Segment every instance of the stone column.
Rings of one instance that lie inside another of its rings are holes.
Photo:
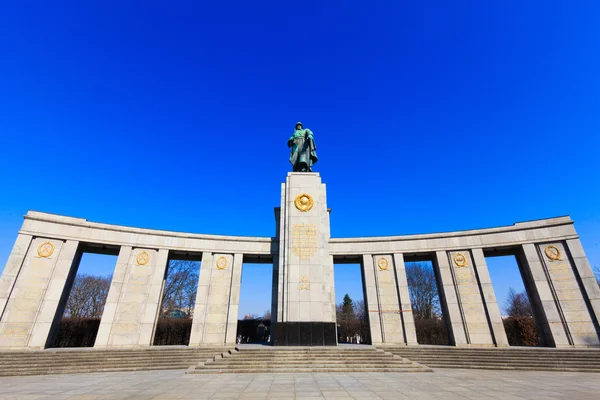
[[[385,344],[406,344],[404,332],[402,313],[406,310],[402,309],[399,297],[398,283],[396,279],[396,273],[395,258],[390,254],[373,256],[371,264],[373,266],[375,289],[378,307],[376,308],[369,308],[369,317],[375,320],[379,319],[381,328],[381,341]]]
[[[582,289],[578,281],[580,277],[575,275],[574,268],[565,249],[563,242],[554,242],[538,245],[538,253],[542,255],[543,264],[547,272],[552,292],[557,302],[559,315],[565,326],[570,344],[581,347],[600,346],[600,342],[596,328]]]
[[[162,300],[164,282],[166,270],[168,266],[169,251],[165,249],[160,249],[157,254],[157,259],[150,278],[149,284],[146,289],[147,296],[145,301],[144,308],[140,325],[139,339],[138,346],[152,346],[157,322],[160,312],[160,308]]]
[[[95,346],[100,348],[105,347],[111,348],[128,347],[150,347],[153,335],[162,293],[162,284],[167,266],[168,250],[158,250],[143,248],[132,248],[124,246],[120,252],[104,312]]]
[[[0,321],[2,321],[5,308],[21,269],[33,237],[30,235],[19,234],[16,240],[3,271],[2,276],[0,276]]]
[[[289,173],[285,183],[282,187],[282,200],[280,212],[280,221],[278,277],[280,301],[278,305],[277,323],[274,330],[274,345],[309,345],[316,346],[337,344],[334,288],[333,275],[333,264],[328,249],[330,233],[329,226],[329,216],[326,203],[326,189],[320,178],[318,173]]]
[[[284,236],[285,234],[281,225],[281,207],[275,207],[276,233],[276,240],[278,244],[278,252],[277,256],[273,258],[272,288],[271,311],[271,331],[275,332],[277,323],[282,321],[282,315],[284,276],[283,272],[280,273],[280,265],[283,261],[284,256],[280,250],[281,244],[280,238]],[[285,183],[280,186],[282,191],[281,200],[282,204],[285,200]],[[274,333],[271,336],[271,341],[274,342]]]
[[[111,330],[115,321],[115,314],[121,295],[123,284],[128,273],[129,265],[129,260],[131,256],[132,247],[128,246],[121,246],[118,256],[116,265],[112,277],[111,283],[105,304],[94,346],[98,348],[104,348],[108,346],[109,338]]]
[[[202,259],[198,283],[198,288],[196,298],[189,344],[190,347],[199,346],[203,343],[204,325],[206,316],[208,299],[211,279],[211,266],[213,262],[213,254],[205,251],[202,255]]]
[[[509,345],[502,319],[499,306],[494,291],[484,255],[483,250],[479,248],[471,249],[474,263],[474,268],[477,274],[484,301],[484,305],[486,309],[495,344],[499,347],[503,347]]]
[[[478,283],[470,253],[467,249],[462,251],[449,252],[449,260],[456,287],[458,302],[461,309],[468,343],[472,345],[490,346],[494,344],[491,332]]]
[[[545,343],[550,346],[563,347],[570,344],[554,297],[545,271],[535,244],[524,244],[522,247],[522,253],[518,259],[525,274],[525,282],[528,286],[528,292],[531,296],[530,300],[536,313],[536,319]]]
[[[203,253],[198,289],[189,346],[236,344],[237,319],[243,255],[239,254],[217,254]]]
[[[40,349],[46,346],[52,325],[58,317],[58,310],[65,305],[60,304],[64,297],[69,275],[77,259],[78,241],[64,241],[48,238],[37,238],[32,240],[17,275],[5,306],[0,323],[0,348],[29,348]],[[14,262],[8,271],[13,272],[17,269],[19,254],[8,260]],[[24,236],[17,245],[21,248],[17,253],[22,253],[23,246],[28,240]],[[9,282],[14,278],[4,280]]]
[[[239,308],[243,262],[243,254],[234,254],[233,259],[231,283],[227,321],[227,327],[225,344],[229,345],[235,345],[237,336],[237,328]]]
[[[72,282],[75,277],[81,254],[77,254],[79,243],[78,241],[67,240],[62,247],[55,265],[46,290],[34,325],[32,330],[28,347],[41,349],[50,346],[49,339],[50,332],[57,334],[64,309],[68,300],[69,294],[68,292],[72,286]]]
[[[383,343],[383,332],[382,328],[383,324],[381,318],[381,307],[379,303],[379,299],[377,293],[377,285],[376,281],[372,255],[363,255],[362,260],[362,268],[363,280],[365,287],[365,311],[368,316],[371,339],[372,345],[379,345]]]
[[[567,247],[578,275],[581,281],[585,296],[589,305],[590,311],[598,333],[600,336],[600,329],[599,325],[600,319],[600,287],[598,284],[589,262],[579,239],[566,240]]]
[[[438,269],[439,277],[440,281],[438,285],[440,294],[441,306],[445,308],[444,317],[449,320],[446,323],[449,330],[449,339],[454,345],[459,346],[468,344],[463,315],[459,303],[451,269],[446,251],[437,251],[435,257],[435,263]]]
[[[400,301],[401,316],[402,318],[404,329],[405,341],[407,345],[418,345],[414,319],[407,280],[403,254],[393,254],[395,272],[397,283],[398,294]]]

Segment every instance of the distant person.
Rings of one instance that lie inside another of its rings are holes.
[[[265,326],[261,321],[257,327],[256,336],[261,342],[264,338],[265,332]]]

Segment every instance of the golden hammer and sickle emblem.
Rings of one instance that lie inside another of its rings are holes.
[[[47,241],[41,244],[40,244],[37,251],[39,256],[40,257],[44,258],[48,258],[53,253],[55,248],[53,244],[51,242]]]
[[[454,261],[457,267],[466,267],[467,265],[467,261],[465,256],[461,253],[457,253],[453,258]]]
[[[149,261],[150,257],[148,253],[146,251],[142,251],[137,255],[136,260],[138,265],[146,265]]]
[[[562,260],[560,256],[561,256],[560,250],[555,246],[551,245],[550,245],[546,247],[544,251],[547,257],[552,261],[557,261]]]
[[[380,270],[389,270],[389,264],[387,259],[382,257],[378,259],[377,264]]]
[[[314,203],[314,201],[311,195],[304,193],[305,194],[301,194],[296,197],[294,203],[297,209],[303,212],[309,211],[313,207]]]
[[[216,265],[219,270],[223,270],[226,269],[228,263],[226,258],[222,256],[217,259]]]

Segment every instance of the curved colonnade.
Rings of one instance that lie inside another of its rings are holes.
[[[273,263],[275,277],[279,261],[279,237],[244,237],[192,234],[135,228],[89,222],[83,219],[30,211],[26,216],[0,280],[0,349],[46,348],[55,338],[82,252],[89,251],[119,254],[95,344],[97,348],[145,347],[151,345],[158,317],[166,269],[170,257],[177,254],[193,254],[202,260],[189,346],[235,344],[242,266],[244,261]],[[383,237],[328,239],[330,263],[361,263],[373,345],[417,345],[404,264],[406,259],[428,258],[433,261],[437,276],[442,308],[452,344],[459,346],[508,346],[507,339],[485,259],[486,255],[512,254],[516,256],[545,343],[550,346],[599,346],[600,291],[570,217],[560,217],[514,224],[510,226],[448,233]],[[277,327],[278,279],[273,279],[273,330]]]

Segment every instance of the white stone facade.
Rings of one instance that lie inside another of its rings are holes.
[[[325,187],[317,173],[289,173],[286,182],[282,187],[282,206],[280,214],[280,246],[278,276],[279,288],[277,292],[279,305],[275,322],[335,322],[336,318],[333,267],[333,262],[328,249],[330,233]],[[313,199],[313,206],[308,210],[302,211],[295,206],[295,199],[302,194],[309,194]]]
[[[407,257],[430,256],[436,270],[443,310],[452,343],[457,346],[508,346],[507,341],[484,255],[491,251],[507,252],[516,256],[546,344],[558,347],[600,347],[600,290],[570,218],[562,217],[519,223],[504,227],[434,234],[360,238],[331,238],[325,186],[317,173],[290,173],[282,187],[281,207],[276,210],[277,232],[275,237],[244,237],[192,234],[100,224],[81,219],[30,211],[26,216],[0,280],[0,349],[40,349],[48,346],[56,332],[83,249],[88,245],[118,247],[118,258],[95,345],[100,348],[149,347],[152,342],[161,302],[166,267],[171,252],[191,252],[203,255],[189,346],[235,344],[242,266],[245,257],[262,257],[273,262],[273,285],[272,312],[273,322],[335,322],[334,260],[349,257],[362,263],[367,308],[373,344],[417,344],[404,263]],[[312,209],[302,212],[294,201],[301,194],[309,194],[313,201]]]

